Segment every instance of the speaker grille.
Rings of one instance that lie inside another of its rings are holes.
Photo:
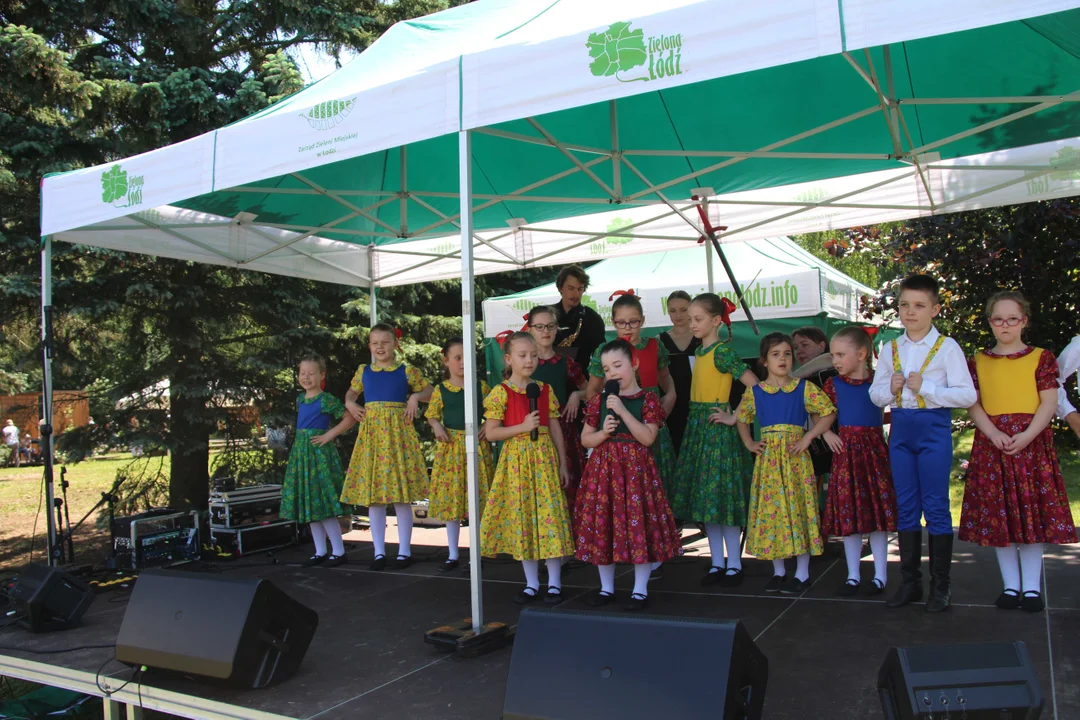
[[[906,649],[908,665],[912,673],[924,673],[945,672],[959,669],[970,670],[983,670],[1022,667],[1022,662],[1013,644],[976,644],[970,645],[915,647]]]

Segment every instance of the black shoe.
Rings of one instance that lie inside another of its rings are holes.
[[[664,567],[665,566],[661,565],[655,569],[651,571],[649,579],[650,581],[663,579],[664,575]]]
[[[640,593],[633,593],[630,598],[630,601],[623,608],[628,612],[638,612],[647,608],[648,606],[648,596]]]
[[[809,579],[802,581],[793,576],[781,586],[780,591],[782,594],[793,595],[801,594],[810,588],[812,584]]]
[[[858,593],[860,586],[859,581],[854,579],[848,579],[842,585],[838,587],[834,594],[839,597],[853,597]]]
[[[1018,591],[1011,589],[1005,589],[998,597],[995,602],[996,607],[1005,610],[1013,610],[1021,607],[1021,597]]]
[[[950,533],[946,535],[929,535],[929,548],[931,579],[930,590],[926,605],[926,611],[932,613],[939,613],[949,609],[951,602],[951,586],[950,575],[953,540],[954,536]]]
[[[612,593],[606,593],[599,590],[591,594],[590,594],[586,601],[590,606],[595,608],[604,607],[616,601],[616,596]]]
[[[348,563],[348,559],[344,554],[340,555],[331,555],[326,558],[326,560],[321,566],[329,568],[336,567]]]
[[[318,566],[322,564],[326,561],[329,556],[327,555],[314,555],[302,563],[301,566],[306,568]]]
[[[448,572],[453,570],[459,567],[459,561],[455,559],[447,559],[438,568],[440,572]]]
[[[865,584],[865,594],[869,596],[877,596],[883,594],[886,588],[886,583],[874,577],[868,584]]]
[[[774,575],[764,588],[765,593],[778,593],[781,589],[788,579],[786,575]]]
[[[405,569],[412,565],[413,563],[411,556],[402,555],[398,555],[393,562],[391,567],[396,570],[400,570]]]
[[[381,554],[376,556],[368,568],[373,571],[382,571],[386,569],[387,565],[387,561],[386,556]]]
[[[886,602],[886,607],[895,608],[922,600],[923,594],[920,565],[921,565],[922,539],[921,530],[907,531],[898,533],[902,582],[900,587]]]
[[[1045,608],[1045,602],[1040,592],[1034,591],[1025,591],[1020,603],[1021,610],[1033,613],[1038,612],[1042,612]]]
[[[530,603],[537,599],[539,595],[539,590],[527,586],[524,590],[520,592],[513,597],[513,602],[517,604],[522,605]]]
[[[733,588],[742,585],[744,580],[744,574],[742,568],[728,568],[723,574],[719,581],[720,587]]]
[[[707,587],[721,583],[725,573],[725,569],[721,567],[712,566],[700,580],[700,585],[703,587]]]
[[[549,587],[547,592],[544,596],[544,604],[550,606],[554,606],[563,602],[563,596],[560,587],[553,588]]]

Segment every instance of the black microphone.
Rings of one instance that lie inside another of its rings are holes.
[[[529,400],[530,413],[537,412],[538,408],[538,401],[541,395],[541,390],[539,385],[535,382],[530,382],[526,387],[526,395]],[[538,440],[539,435],[538,428],[534,428],[530,434],[530,439],[534,442]]]
[[[607,381],[604,386],[602,402],[603,414],[603,419],[606,423],[606,418],[611,415],[613,411],[609,408],[607,408],[607,398],[613,395],[618,395],[620,389],[619,382],[613,379]],[[601,429],[603,426],[603,421],[601,424]]]

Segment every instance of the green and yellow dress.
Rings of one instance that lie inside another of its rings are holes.
[[[345,410],[343,403],[328,393],[323,392],[309,399],[303,394],[298,397],[298,409],[295,438],[289,454],[282,492],[280,511],[281,518],[303,523],[317,522],[344,514],[344,510],[338,500],[343,488],[344,473],[336,446],[333,442],[318,446],[312,444],[312,439],[325,433],[344,416]]]
[[[409,395],[426,387],[428,383],[415,368],[400,363],[387,368],[362,364],[354,376],[350,386],[353,391],[364,395],[365,419],[359,426],[358,435],[345,480],[341,501],[364,506],[414,502],[427,497],[427,471],[418,436],[412,423],[405,420],[404,411]]]
[[[444,381],[435,387],[426,412],[426,417],[437,420],[445,427],[450,437],[450,442],[436,442],[429,497],[429,515],[444,521],[461,520],[468,516],[467,469],[464,388],[455,386],[448,381]],[[478,448],[478,473],[481,512],[495,471],[490,442],[481,441]],[[480,380],[479,397],[481,404],[490,391],[486,382]],[[483,421],[482,409],[479,420]]]

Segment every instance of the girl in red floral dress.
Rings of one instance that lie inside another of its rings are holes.
[[[1049,425],[1057,406],[1057,361],[1050,351],[1025,345],[1021,336],[1030,319],[1030,306],[1019,292],[1006,291],[994,294],[987,303],[987,316],[998,344],[968,361],[980,400],[968,410],[977,427],[969,465],[959,531],[959,539],[995,548],[1005,589],[995,603],[1000,608],[1040,612],[1045,606],[1041,593],[1043,543],[1076,543],[1077,537]]]
[[[833,453],[823,526],[823,535],[843,537],[847,567],[847,579],[835,592],[842,597],[854,596],[860,588],[860,564],[863,534],[868,534],[874,562],[874,578],[866,588],[867,595],[883,594],[886,585],[888,533],[897,531],[897,507],[889,456],[882,429],[883,410],[870,399],[869,390],[874,374],[872,364],[873,347],[870,335],[863,328],[850,327],[839,330],[831,339],[830,350],[838,376],[826,379],[823,389],[838,410],[837,430],[828,430],[823,437]]]
[[[588,600],[595,608],[614,602],[615,563],[632,563],[635,567],[635,585],[627,611],[639,611],[647,606],[647,586],[653,563],[666,561],[677,556],[680,548],[680,538],[650,446],[656,441],[664,416],[659,397],[639,387],[636,377],[638,365],[632,344],[624,340],[616,340],[605,345],[599,354],[605,378],[619,382],[618,395],[599,394],[588,402],[582,439],[583,446],[593,449],[580,484],[574,516],[576,553],[578,559],[598,566],[602,588]]]

